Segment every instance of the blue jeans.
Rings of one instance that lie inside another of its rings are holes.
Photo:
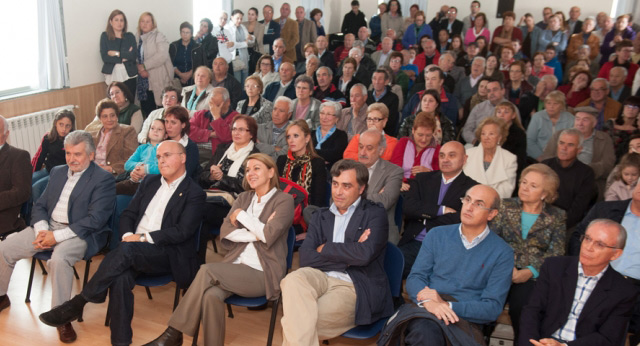
[[[248,76],[248,68],[245,68],[245,69],[237,71],[234,71],[234,75],[235,79],[237,79],[240,84],[244,87],[244,82],[245,80]]]
[[[49,180],[49,172],[44,168],[40,170],[33,173],[32,178],[32,201],[35,203],[40,196],[42,195],[48,184]]]

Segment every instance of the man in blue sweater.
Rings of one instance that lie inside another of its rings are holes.
[[[412,300],[432,314],[435,318],[417,318],[408,323],[406,330],[406,340],[408,345],[447,345],[444,328],[456,329],[455,333],[465,333],[470,334],[481,343],[482,338],[481,325],[495,321],[502,311],[510,285],[514,262],[513,249],[488,228],[488,222],[497,215],[500,202],[500,197],[494,189],[485,185],[476,185],[468,190],[462,200],[461,223],[433,228],[425,237],[420,251],[406,283],[408,292]]]

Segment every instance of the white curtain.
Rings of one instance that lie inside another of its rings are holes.
[[[307,19],[313,20],[313,19],[309,17],[310,13],[312,10],[317,8],[321,10],[324,14],[324,0],[301,0],[300,2],[300,6],[304,7]],[[297,6],[292,5],[292,14],[291,16],[295,18],[295,9]],[[324,15],[322,19],[321,18],[321,22],[325,27],[325,32],[327,29],[325,24]]]
[[[69,76],[66,58],[63,22],[61,0],[38,0],[38,21],[42,24],[38,26],[39,34],[39,42],[38,42],[40,54],[39,65],[40,87],[44,89],[59,89],[69,86]]]
[[[400,5],[402,10],[402,15],[405,17],[409,17],[409,10],[412,5],[416,4],[418,5],[420,10],[425,12],[426,15],[427,11],[427,0],[399,0]],[[427,23],[430,19],[426,19]]]

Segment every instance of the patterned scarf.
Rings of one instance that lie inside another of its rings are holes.
[[[307,153],[299,157],[295,157],[291,150],[288,150],[287,155],[287,161],[286,166],[284,170],[284,177],[289,180],[296,182],[297,184],[301,186],[308,192],[310,187],[312,174],[311,158],[309,154]],[[292,178],[292,174],[293,170],[298,167],[300,167],[300,172],[297,181]]]

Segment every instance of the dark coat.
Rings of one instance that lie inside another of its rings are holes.
[[[193,40],[193,46],[191,51],[192,69],[194,72],[200,66],[212,66],[211,64],[207,65],[208,61],[202,45],[197,43]],[[170,59],[175,67],[175,57],[177,53],[178,49],[182,43],[182,39],[174,41],[170,44],[169,51]],[[217,49],[217,43],[216,45],[216,51]]]
[[[320,149],[316,149],[317,154],[323,158],[327,163],[327,171],[330,171],[332,165],[339,160],[343,159],[343,154],[348,144],[348,137],[345,131],[336,128],[335,132],[325,140],[320,147]],[[318,140],[315,129],[311,135],[314,147],[315,148],[318,142]]]
[[[542,266],[542,270],[528,304],[522,309],[519,345],[527,345],[529,339],[539,340],[543,338],[549,338],[552,334],[566,323],[573,303],[578,277],[578,257],[551,257],[546,260]],[[576,340],[568,343],[570,345],[580,345],[617,346],[623,344],[637,293],[637,289],[610,266],[597,284],[586,302],[577,322],[576,329]]]
[[[138,51],[135,36],[129,32],[123,34],[123,38],[117,38],[113,40],[109,40],[106,32],[103,32],[100,39],[100,52],[103,62],[103,66],[101,72],[105,74],[111,74],[115,65],[119,63],[124,64],[129,77],[135,76],[138,72],[136,63],[138,55]],[[120,51],[120,56],[109,56],[107,51],[113,51]],[[124,63],[122,59],[127,59]]]
[[[263,97],[269,101],[274,102],[277,94],[281,86],[281,81],[276,81],[278,82],[273,82],[268,85],[263,93]],[[297,98],[296,96],[294,82],[292,81],[288,86],[285,91],[283,95],[293,100]]]
[[[373,323],[381,318],[389,316],[394,312],[389,283],[384,268],[384,259],[388,236],[388,222],[385,209],[380,205],[365,199],[361,199],[352,216],[347,226],[343,243],[333,243],[333,235],[335,216],[328,208],[324,208],[314,213],[305,240],[299,250],[300,258],[300,267],[310,267],[325,271],[339,271],[346,272],[352,280],[356,291],[356,301],[355,324],[360,325]],[[360,243],[358,241],[363,232],[368,229],[371,231],[367,241]],[[317,252],[317,248],[324,243],[322,253]]]
[[[215,152],[203,171],[200,176],[200,185],[204,188],[215,188],[234,194],[238,194],[244,191],[242,184],[244,177],[244,166],[239,169],[235,178],[227,175],[228,170],[233,161],[225,158],[226,162],[222,162],[222,168],[223,176],[221,180],[215,181],[210,180],[210,170],[211,166],[220,164],[223,157],[228,148],[233,144],[233,142],[218,144]],[[258,153],[260,152],[255,144],[253,150],[248,154]]]
[[[22,204],[28,201],[31,196],[31,187],[32,167],[29,160],[29,154],[26,150],[19,149],[5,143],[0,150],[0,191],[0,234],[6,233],[23,229],[25,225],[24,219],[19,217]]]
[[[390,86],[386,86],[386,94],[378,101],[376,101],[373,95],[374,94],[374,90],[369,91],[367,100],[366,104],[370,105],[376,102],[380,102],[385,104],[389,110],[389,116],[385,127],[384,132],[394,137],[398,131],[399,123],[399,100],[397,95],[393,93]]]

